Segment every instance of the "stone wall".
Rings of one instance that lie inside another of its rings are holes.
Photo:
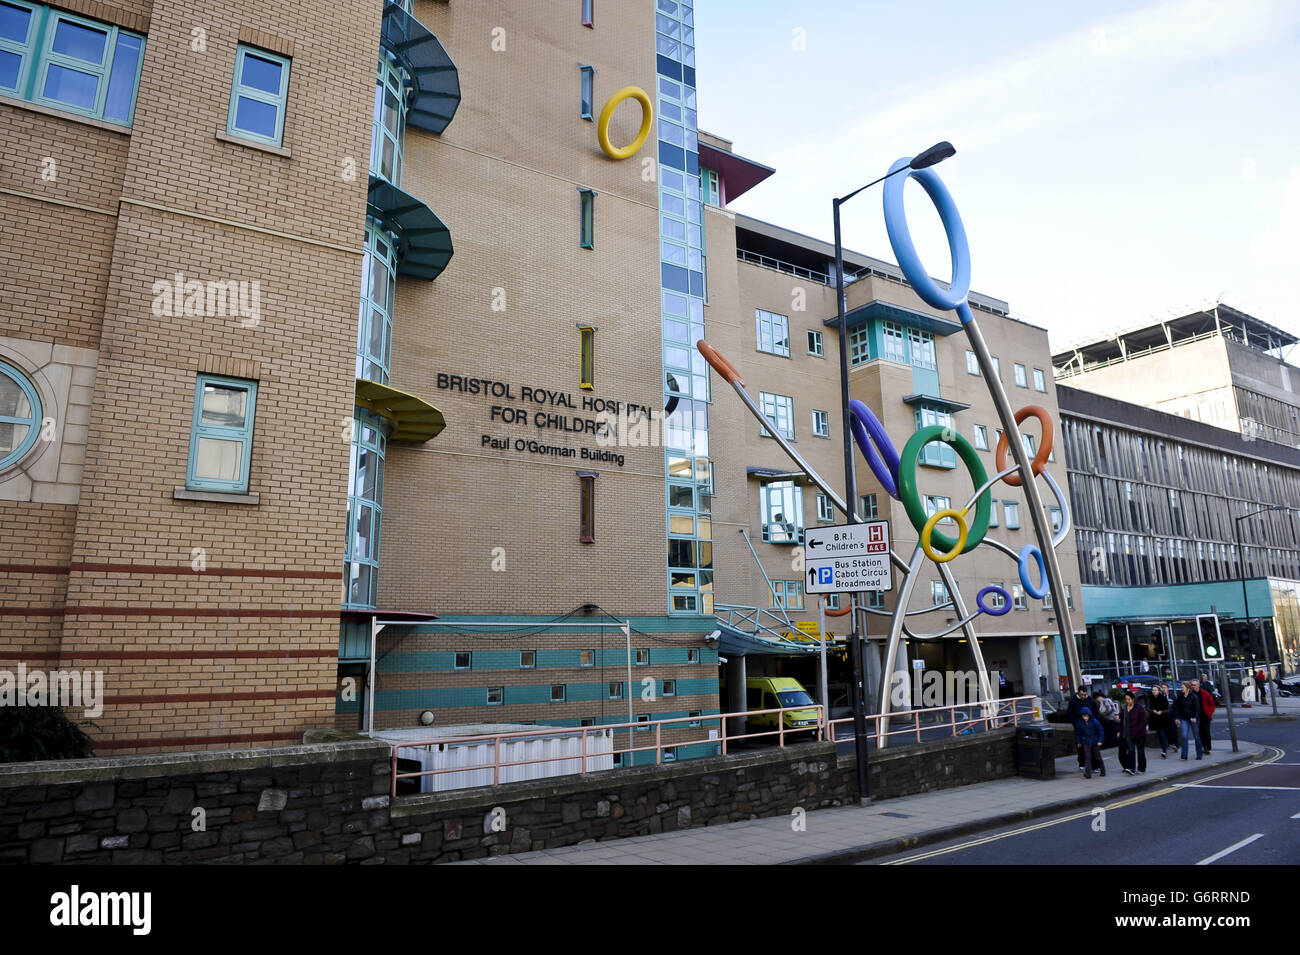
[[[389,748],[366,740],[220,753],[201,752],[0,766],[0,863],[137,864],[223,862],[332,864],[431,863],[561,846],[588,840],[647,834],[846,804],[856,798],[855,760],[829,743],[811,743],[673,763],[450,792],[389,798]],[[1016,767],[1012,729],[872,753],[871,795],[884,798],[1013,775]]]

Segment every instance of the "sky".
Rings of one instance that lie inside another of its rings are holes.
[[[1300,260],[1300,0],[1198,0],[1057,2],[877,0],[696,0],[699,128],[734,141],[734,151],[778,170],[728,208],[828,241],[832,239],[831,199],[884,174],[894,160],[948,139],[957,154],[935,168],[954,196],[970,240],[973,289],[1010,302],[1012,314],[1048,329],[1054,349],[1220,301],[1300,335],[1294,299]],[[842,207],[845,246],[893,262],[884,225],[880,185]],[[947,279],[949,258],[940,219],[918,184],[909,181],[905,193],[912,237],[931,274]]]

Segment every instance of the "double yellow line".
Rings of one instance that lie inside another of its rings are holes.
[[[1091,817],[1095,810],[1089,809],[1085,811],[965,842],[960,844],[913,855],[883,863],[883,865],[899,865],[922,861],[942,855],[961,851],[1016,836]],[[1271,754],[1268,758],[1251,762],[1244,766],[1198,779],[1197,783],[1207,782],[1218,779],[1279,760],[1285,755],[1284,751],[1268,745]],[[1109,804],[1104,807],[1108,812],[1133,805],[1174,792],[1183,787],[1173,785]]]

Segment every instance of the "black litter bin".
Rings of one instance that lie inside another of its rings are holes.
[[[1055,768],[1054,729],[1049,725],[1032,725],[1019,727],[1017,731],[1017,767],[1019,776],[1038,779],[1052,779],[1056,777]]]

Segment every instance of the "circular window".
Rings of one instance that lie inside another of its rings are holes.
[[[14,464],[30,450],[39,435],[42,416],[42,409],[35,387],[19,370],[4,361],[0,361],[0,472]]]

